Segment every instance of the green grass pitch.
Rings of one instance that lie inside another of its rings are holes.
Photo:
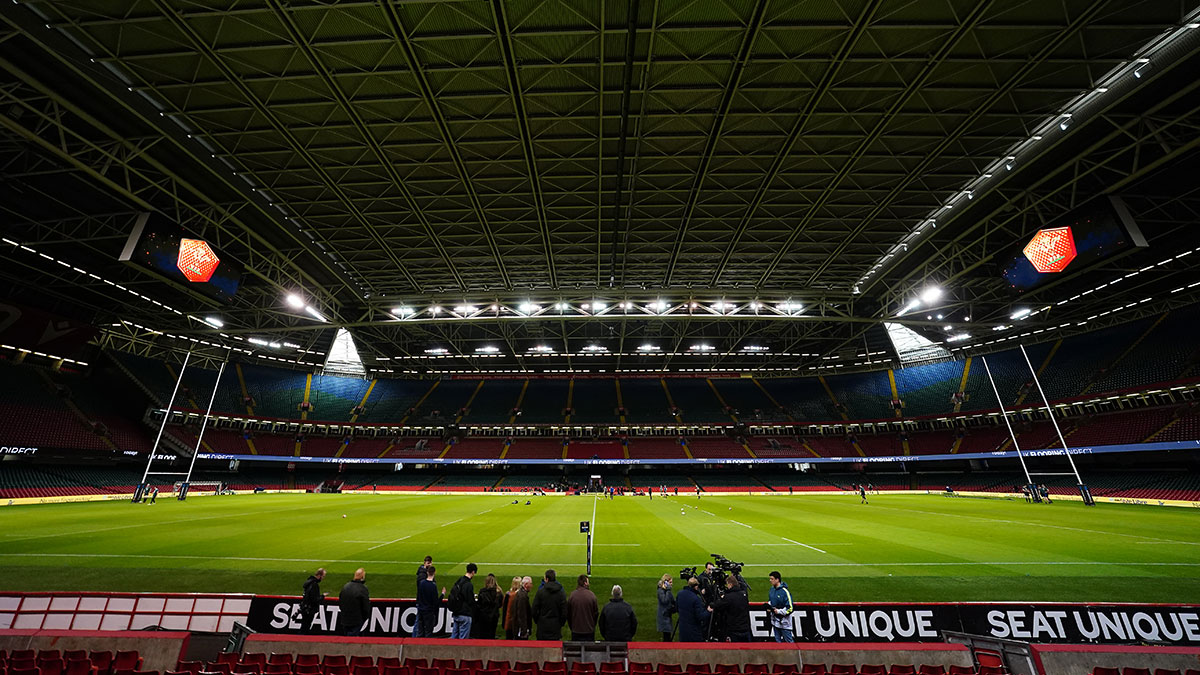
[[[584,568],[585,546],[578,523],[592,519],[595,540],[592,588],[603,603],[613,583],[620,583],[639,614],[641,639],[654,637],[654,587],[660,575],[705,562],[715,552],[746,563],[752,601],[765,601],[768,571],[780,569],[798,601],[1071,601],[1200,602],[1200,513],[1189,509],[1067,503],[1050,505],[918,495],[874,495],[866,506],[855,496],[829,495],[636,498],[599,499],[589,496],[524,497],[497,495],[442,495],[378,494],[195,497],[182,504],[165,496],[154,506],[115,502],[10,507],[0,510],[0,559],[6,571],[0,586],[7,590],[89,590],[300,593],[302,581],[318,565],[330,570],[323,589],[335,595],[354,569],[363,565],[374,597],[413,597],[415,568],[424,554],[434,555],[439,583],[449,586],[469,561],[477,562],[481,574],[495,573],[505,589],[514,574],[539,576],[553,567],[569,591]]]

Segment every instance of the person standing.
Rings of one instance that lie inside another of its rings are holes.
[[[567,600],[568,623],[571,633],[571,641],[595,641],[595,630],[599,611],[597,598],[590,588],[590,581],[588,575],[580,574],[577,580],[577,587],[570,595]]]
[[[485,586],[478,592],[475,616],[472,623],[471,636],[476,639],[495,639],[498,620],[505,597],[499,589],[495,574],[488,574],[485,580]]]
[[[702,642],[706,641],[709,613],[706,604],[700,593],[699,580],[694,577],[688,580],[687,584],[678,594],[676,601],[679,614],[678,627],[680,642]]]
[[[301,625],[301,633],[307,635],[314,634],[313,627],[313,620],[324,596],[320,589],[320,584],[326,573],[325,568],[318,568],[314,574],[309,576],[303,585],[303,594],[299,609],[299,621]]]
[[[529,593],[532,588],[532,578],[526,575],[521,581],[521,586],[512,600],[512,630],[515,640],[529,640],[532,630],[532,616]]]
[[[714,578],[714,564],[710,561],[705,564],[705,571],[700,574],[697,578],[699,591],[702,598],[707,606],[711,606],[716,599],[718,594],[717,584]]]
[[[427,577],[426,567],[433,565],[433,560],[431,556],[426,555],[423,562],[418,568],[416,574],[416,580],[419,587],[421,581],[425,580]]]
[[[662,633],[663,642],[671,642],[674,632],[671,616],[677,612],[675,596],[672,592],[672,578],[670,574],[664,574],[660,580],[657,587],[658,607],[656,617],[656,629]]]
[[[776,642],[785,643],[794,643],[792,614],[794,606],[787,584],[782,581],[780,572],[772,571],[769,575],[769,580],[771,587],[768,600],[771,622]]]
[[[435,580],[436,568],[431,564],[424,567],[427,577],[418,583],[417,600],[417,619],[414,626],[413,637],[423,637],[430,638],[435,637],[435,629],[442,598],[447,594],[444,586],[439,594]]]
[[[858,491],[860,495],[862,504],[869,504],[867,496],[867,490],[865,485],[859,484],[858,487]]]
[[[749,642],[751,638],[751,626],[749,612],[749,603],[746,591],[738,582],[735,576],[729,574],[726,578],[726,590],[723,596],[714,603],[711,609],[716,625],[720,627],[720,637],[727,642]]]
[[[513,621],[513,617],[516,606],[516,596],[522,585],[521,577],[513,577],[509,590],[505,595],[502,609],[503,623],[503,627],[505,631],[505,639],[510,640],[515,639]]]
[[[566,595],[561,584],[556,581],[556,573],[554,569],[549,569],[545,572],[543,584],[534,597],[531,610],[532,619],[537,628],[536,633],[536,640],[549,640],[560,641],[562,629],[568,618]]]
[[[344,636],[359,636],[363,626],[370,617],[370,600],[369,591],[365,583],[365,571],[362,567],[355,571],[351,581],[346,583],[339,594],[339,624]]]
[[[633,607],[623,599],[623,591],[621,585],[613,585],[611,599],[600,612],[597,625],[604,640],[614,642],[628,642],[634,639],[637,628],[637,620]]]
[[[453,615],[451,639],[466,639],[470,637],[471,626],[476,607],[476,600],[472,580],[477,572],[477,565],[469,562],[466,567],[466,573],[456,581],[449,594],[449,608]]]

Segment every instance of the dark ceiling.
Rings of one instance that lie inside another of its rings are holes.
[[[9,296],[104,326],[104,345],[145,351],[194,348],[212,355],[225,344],[291,361],[320,362],[337,326],[349,326],[369,366],[399,370],[543,368],[813,368],[837,354],[856,363],[893,357],[882,324],[929,284],[944,286],[944,298],[902,320],[931,339],[976,331],[957,347],[982,349],[1063,334],[1161,312],[1196,300],[1195,273],[1183,258],[1126,279],[1125,275],[1197,246],[1200,37],[1194,2],[1074,0],[608,0],[316,1],[22,0],[0,7],[0,220],[9,243],[1,247],[0,287]],[[1015,302],[997,273],[998,258],[1050,220],[1106,193],[1123,195],[1152,244],[1147,249],[1069,277],[1022,302],[1052,307],[1005,331]],[[225,307],[115,261],[137,211],[157,210],[236,257],[249,271],[238,299]],[[296,292],[330,321],[321,323],[283,303]],[[250,336],[298,344],[312,353],[250,345]],[[1110,290],[1060,304],[1059,300],[1116,279]],[[211,315],[224,319],[221,334],[195,319]],[[656,344],[665,356],[637,356],[642,343]],[[483,344],[499,348],[497,356],[476,356]],[[538,344],[556,354],[529,356]],[[414,309],[398,321],[394,307]]]

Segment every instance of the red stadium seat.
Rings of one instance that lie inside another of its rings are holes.
[[[481,668],[473,671],[474,675],[505,675],[504,672],[497,669]]]
[[[707,675],[712,672],[710,665],[706,663],[704,664],[688,664],[685,668],[685,675]]]
[[[411,675],[411,669],[405,666],[395,665],[387,665],[382,667],[381,671],[382,675]]]
[[[864,664],[859,670],[860,675],[886,675],[886,668],[882,665],[868,664]]]
[[[240,662],[233,665],[230,672],[237,675],[261,675],[264,665],[256,662]]]
[[[798,667],[794,664],[785,664],[777,663],[772,666],[771,673],[774,675],[798,675],[800,671]],[[822,674],[824,670],[823,664],[820,664],[822,668]]]
[[[62,654],[60,650],[38,650],[36,659],[37,661],[58,660],[62,660]]]
[[[131,672],[134,675],[161,675],[160,671],[155,670],[153,671],[136,670]]]
[[[403,665],[411,669],[422,668],[426,668],[429,666],[428,661],[424,658],[404,658]]]
[[[266,675],[291,675],[292,671],[292,665],[287,663],[267,663],[262,672]]]
[[[553,675],[564,674],[567,672],[567,666],[565,662],[561,661],[552,661],[541,664],[540,671],[543,675],[548,674],[555,674]]]
[[[572,663],[570,670],[571,675],[595,675],[597,671],[595,663],[589,662],[582,662],[578,661]],[[541,673],[554,672],[555,671],[547,671],[544,666]],[[548,662],[546,666],[550,665]]]
[[[349,667],[346,665],[326,665],[322,664],[321,671],[324,675],[350,675]]]
[[[63,659],[68,662],[74,660],[88,660],[88,655],[86,650],[63,650]]]
[[[979,675],[1006,675],[1007,671],[1003,666],[997,666],[981,665],[977,671]],[[1148,671],[1145,675],[1149,675]]]
[[[949,675],[975,675],[975,671],[973,667],[965,666],[951,665],[948,670]]]
[[[748,675],[767,675],[769,672],[769,666],[766,664],[753,663],[743,664],[742,672]]]
[[[113,654],[109,651],[90,651],[88,655],[89,660],[101,675],[108,673],[111,669]]]
[[[212,673],[219,673],[223,675],[230,675],[232,671],[232,666],[227,663],[210,662],[206,664],[203,672]]]
[[[271,653],[267,661],[268,664],[280,664],[291,665],[294,661],[293,655],[289,653]]]
[[[820,663],[814,664],[805,663],[800,670],[800,675],[826,675],[826,669],[825,665]]]
[[[430,661],[430,667],[437,668],[455,668],[456,664],[455,659],[435,658]]]
[[[945,675],[946,671],[945,667],[939,664],[935,665],[922,664],[917,671],[918,675]]]
[[[62,675],[65,669],[65,665],[61,658],[49,658],[38,661],[37,666],[41,671],[43,675]]]
[[[442,675],[472,675],[473,671],[469,669],[463,668],[453,667],[455,668],[441,668]]]
[[[8,671],[9,675],[41,675],[40,669],[36,667],[15,669],[10,667]],[[10,663],[11,665],[11,658]]]
[[[267,655],[264,653],[246,653],[241,656],[240,662],[245,663],[256,663],[265,667],[268,661]]]
[[[297,654],[293,660],[294,665],[320,665],[321,661],[321,658],[319,654]]]
[[[378,667],[372,664],[373,665],[359,665],[351,667],[351,675],[380,675]]]
[[[830,675],[856,675],[857,669],[853,664],[833,664],[829,670]]]
[[[1177,669],[1163,669],[1159,668],[1154,670],[1154,675],[1181,675],[1181,671]]]
[[[9,654],[8,659],[10,662],[16,660],[36,660],[37,652],[32,649],[15,649]]]
[[[177,662],[176,671],[178,672],[199,673],[203,668],[203,663],[199,661],[183,661],[181,660]]]
[[[345,655],[326,654],[322,659],[321,664],[324,666],[347,666],[347,660]]]
[[[292,673],[295,675],[320,675],[322,671],[320,664],[303,664],[295,663],[292,667]]]
[[[512,663],[509,669],[510,672],[515,671],[521,671],[530,672],[536,674],[540,672],[541,663],[535,662],[523,662],[520,661]]]
[[[653,665],[647,662],[641,662],[629,661],[629,672],[633,675],[655,672]]]
[[[1122,675],[1150,675],[1150,671],[1148,668],[1144,668],[1124,667],[1122,670]]]
[[[467,668],[475,671],[482,670],[484,666],[483,661],[479,659],[460,659],[459,664],[459,668]]]
[[[214,662],[219,663],[224,663],[230,665],[231,667],[239,661],[239,654],[230,652],[223,652],[218,654],[217,660],[216,658]]]
[[[899,665],[893,664],[889,671],[889,675],[915,675],[916,671],[913,665]]]
[[[617,661],[608,661],[600,663],[600,673],[623,673],[627,672],[627,669],[623,662]]]
[[[507,661],[503,661],[489,660],[486,665],[486,669],[491,670],[496,670],[500,671],[501,675],[506,675],[509,669],[509,665]]]
[[[441,669],[434,667],[418,667],[411,668],[413,675],[441,675]]]
[[[96,670],[89,660],[84,659],[75,659],[67,661],[64,675],[96,675]]]
[[[680,664],[673,664],[665,663],[663,664],[659,664],[658,669],[659,672],[677,673],[683,673],[683,666]]]

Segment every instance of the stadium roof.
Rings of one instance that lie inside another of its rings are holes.
[[[0,5],[0,209],[5,240],[0,278],[9,296],[105,327],[104,345],[150,352],[191,348],[216,356],[224,344],[287,362],[321,363],[338,327],[349,327],[368,368],[394,370],[820,368],[837,355],[848,368],[895,357],[882,322],[896,321],[937,342],[967,334],[948,348],[991,349],[1153,314],[1198,299],[1190,260],[1174,257],[1197,246],[1200,34],[1190,3],[1113,1],[654,0],[316,1],[23,0]],[[1043,224],[1098,196],[1122,195],[1151,245],[1014,300],[997,265]],[[138,211],[158,211],[246,266],[245,284],[232,303],[223,305],[115,260]],[[897,319],[896,315],[931,284],[944,288],[943,298]],[[286,295],[299,294],[315,315],[288,307]],[[1018,322],[1009,317],[1023,307],[1035,312]]]

